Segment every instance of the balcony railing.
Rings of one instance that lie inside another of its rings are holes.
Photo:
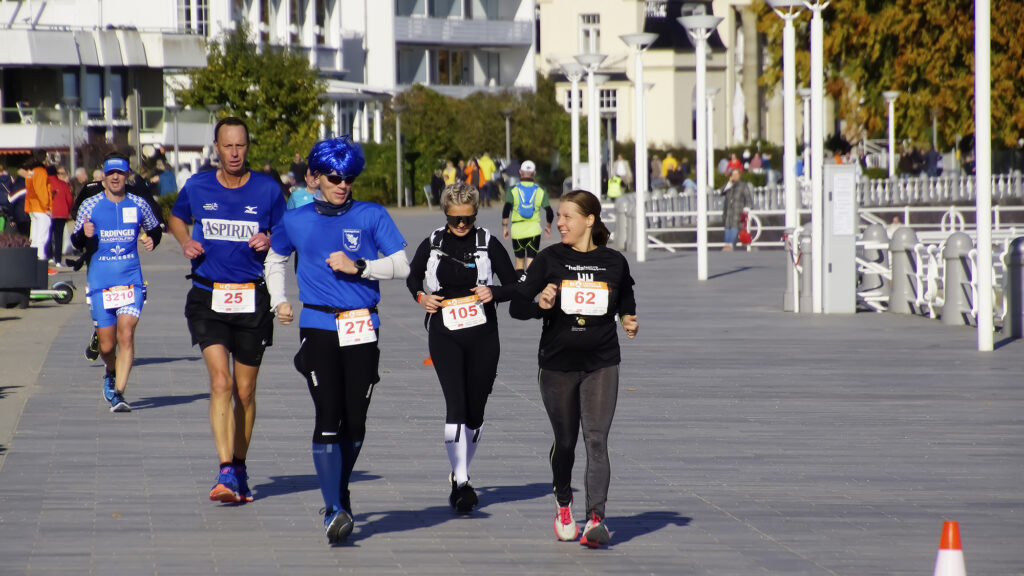
[[[517,46],[530,45],[533,41],[534,24],[529,21],[502,21],[396,17],[395,22],[395,42],[409,44],[484,46]]]

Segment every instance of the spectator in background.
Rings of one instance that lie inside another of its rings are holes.
[[[762,158],[760,153],[754,153],[754,154],[750,161],[749,166],[751,171],[755,174],[760,174],[762,171]]]
[[[723,251],[732,251],[738,238],[740,224],[743,214],[748,212],[752,202],[752,192],[748,183],[741,180],[742,169],[732,169],[730,173],[728,182],[723,188],[722,193],[725,197],[723,208],[723,223],[725,235]]]
[[[661,178],[664,180],[670,180],[668,175],[678,170],[679,166],[678,160],[674,156],[672,152],[668,152],[662,164],[661,173]]]
[[[614,176],[618,177],[626,186],[627,189],[632,189],[633,181],[633,173],[629,162],[623,158],[622,154],[618,154],[613,167]]]
[[[457,166],[456,175],[457,180],[465,182],[466,180],[466,163],[460,159]]]
[[[442,172],[442,176],[445,187],[455,183],[458,179],[456,172],[456,168],[451,160],[446,160],[446,164],[444,169]]]
[[[442,174],[442,170],[438,168],[434,172],[431,179],[430,186],[431,201],[433,204],[437,204],[440,198],[440,193],[444,190],[445,186],[444,178]]]
[[[294,156],[289,170],[293,175],[297,182],[299,178],[304,176],[307,172],[307,164],[303,161],[300,153],[296,152]]]
[[[941,169],[939,165],[942,156],[936,151],[934,147],[930,147],[924,158],[925,173],[930,177],[938,177],[941,173]]]
[[[662,176],[662,163],[658,155],[653,155],[653,156],[650,162],[650,180],[651,188],[661,188],[665,186],[665,182]]]
[[[87,170],[83,167],[78,167],[75,171],[74,178],[70,184],[73,197],[77,197],[84,186],[88,183],[89,179]]]
[[[737,157],[735,153],[732,153],[726,167],[726,172],[729,173],[734,170],[739,170],[742,174],[743,168],[743,164]]]
[[[483,184],[482,173],[475,159],[471,158],[466,166],[464,171],[465,177],[465,182],[470,185],[475,187],[478,191],[482,190]]]
[[[319,187],[319,179],[307,168],[304,178],[304,183],[295,188],[289,197],[287,203],[287,210],[292,210],[314,201],[316,193]]]
[[[51,216],[51,237],[50,254],[53,267],[62,267],[61,261],[64,251],[65,226],[74,201],[68,181],[68,174],[66,169],[62,167],[56,169],[51,166],[46,169],[49,175],[49,184],[53,193],[53,198]]]
[[[92,174],[92,182],[102,182],[104,178],[103,170],[99,169],[95,169]]]
[[[496,195],[494,192],[494,187],[493,176],[497,168],[488,151],[485,151],[483,155],[478,160],[477,164],[481,172],[481,181],[482,187],[478,187],[485,206],[489,207],[492,199],[496,199]]]
[[[163,160],[157,160],[158,180],[158,186],[157,195],[165,195],[177,193],[178,189],[176,177],[172,170],[168,169]]]
[[[25,178],[26,190],[25,210],[31,222],[30,235],[31,246],[37,249],[37,259],[47,261],[47,254],[50,238],[52,199],[52,192],[49,186],[48,174],[44,164],[44,157],[42,151],[37,151],[26,163],[23,169],[19,174]]]

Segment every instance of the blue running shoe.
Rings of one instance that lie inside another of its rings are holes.
[[[115,372],[107,371],[105,374],[103,382],[103,397],[108,402],[112,402],[113,398],[116,393],[115,382]]]
[[[218,501],[224,503],[236,503],[240,501],[240,497],[238,492],[239,486],[234,467],[227,465],[220,469],[217,481],[210,493],[209,497],[211,501]]]
[[[335,509],[325,509],[325,516],[324,523],[326,536],[330,544],[335,544],[346,540],[353,530],[354,526],[354,522],[348,512],[343,509]]]
[[[240,502],[244,503],[251,502],[254,500],[252,493],[248,485],[247,478],[247,469],[245,464],[235,464],[234,466],[238,487],[238,493],[240,497]]]
[[[115,391],[110,401],[111,408],[110,409],[111,413],[124,412],[130,412],[132,407],[126,402],[121,393]]]

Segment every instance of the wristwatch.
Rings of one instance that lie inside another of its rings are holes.
[[[354,264],[357,269],[357,275],[362,277],[366,269],[367,265],[366,261],[361,258],[355,261]]]

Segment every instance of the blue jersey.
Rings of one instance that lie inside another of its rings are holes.
[[[271,236],[271,246],[276,253],[287,256],[296,250],[299,254],[297,276],[300,300],[304,303],[346,310],[376,307],[380,299],[379,282],[333,271],[326,262],[332,252],[344,251],[350,259],[376,260],[379,253],[389,256],[405,249],[406,242],[385,208],[377,203],[353,201],[349,210],[340,216],[326,216],[317,212],[314,204],[307,204],[286,213],[280,226],[275,228]],[[301,313],[300,327],[337,330],[334,315],[304,307]],[[379,327],[379,317],[372,313],[374,328]]]
[[[143,279],[137,245],[139,229],[150,230],[158,227],[159,223],[147,202],[140,197],[129,193],[118,203],[107,198],[106,193],[99,193],[85,200],[80,207],[72,233],[77,233],[89,222],[93,222],[98,243],[98,248],[89,261],[88,272],[89,295],[114,286],[131,285],[143,287]]]
[[[250,171],[248,181],[239,188],[225,188],[217,179],[217,171],[204,171],[191,176],[181,191],[172,209],[172,214],[189,224],[195,221],[191,237],[202,244],[205,253],[192,261],[192,272],[214,282],[231,283],[251,282],[262,277],[266,252],[258,252],[249,247],[248,242],[258,232],[268,232],[278,224],[285,210],[285,202],[279,186],[267,175]],[[208,289],[210,287],[197,283],[195,285]]]

